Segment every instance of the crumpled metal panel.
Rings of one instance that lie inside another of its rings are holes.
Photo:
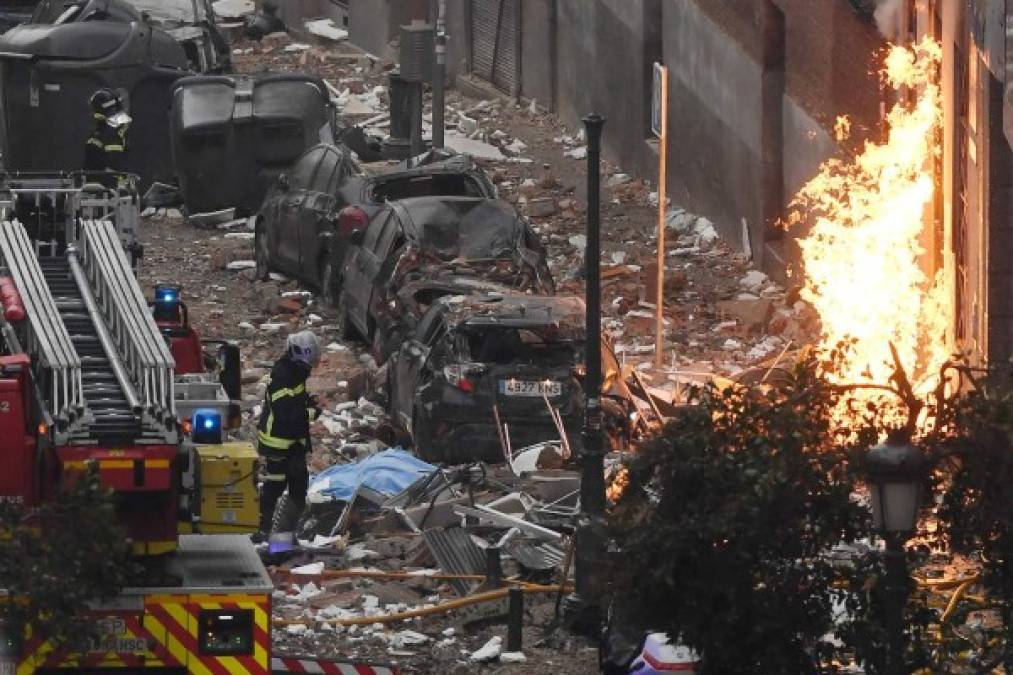
[[[431,529],[423,532],[424,539],[442,571],[449,574],[480,575],[485,573],[485,554],[472,539],[470,535],[462,528],[449,528],[445,529]],[[454,580],[449,583],[460,596],[467,595],[476,583],[464,580]]]

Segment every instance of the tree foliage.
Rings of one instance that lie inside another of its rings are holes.
[[[613,515],[613,526],[623,551],[627,577],[622,593],[649,627],[666,631],[702,653],[704,675],[748,673],[810,674],[818,671],[832,647],[827,637],[834,629],[835,608],[850,598],[857,605],[862,588],[841,584],[830,551],[841,542],[855,542],[868,534],[869,511],[854,500],[854,448],[866,448],[877,439],[874,426],[841,430],[832,419],[842,394],[819,374],[827,369],[808,355],[771,388],[707,387],[697,392],[697,399],[667,426],[662,435],[632,464],[630,488]]]
[[[0,505],[0,585],[7,593],[6,601],[0,604],[0,622],[7,627],[30,627],[55,643],[77,642],[88,635],[91,627],[84,613],[89,601],[109,599],[117,594],[127,582],[133,570],[129,540],[116,522],[111,493],[102,486],[96,470],[88,470],[56,500],[45,503],[36,511],[29,513],[19,504]]]

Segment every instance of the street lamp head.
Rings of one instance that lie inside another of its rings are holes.
[[[872,504],[874,529],[884,534],[910,536],[916,528],[921,492],[927,466],[926,458],[918,449],[905,440],[891,440],[870,449],[865,459],[865,467]]]

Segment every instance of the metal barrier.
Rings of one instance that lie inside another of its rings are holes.
[[[80,236],[77,248],[68,250],[73,266],[75,259],[79,260],[82,270],[113,343],[136,388],[138,398],[145,411],[162,420],[175,418],[174,387],[174,360],[149,310],[148,305],[135,278],[115,227],[111,222],[84,220],[80,224]]]
[[[20,292],[28,320],[18,326],[26,333],[21,336],[24,342],[23,346],[36,363],[40,364],[48,376],[42,383],[44,394],[48,394],[53,415],[59,422],[70,423],[83,413],[85,407],[81,371],[81,361],[59,312],[39,264],[35,247],[22,224],[16,221],[1,221],[0,226],[0,253]]]

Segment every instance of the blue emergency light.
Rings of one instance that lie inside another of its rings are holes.
[[[155,315],[156,321],[174,321],[178,320],[182,286],[180,284],[172,283],[160,283],[155,285]]]
[[[179,303],[180,297],[181,286],[177,284],[156,284],[155,294],[156,302],[165,305],[175,305]]]
[[[192,421],[192,439],[194,443],[201,444],[220,444],[222,441],[222,417],[220,413],[214,410],[208,409],[199,409],[193,412]]]

